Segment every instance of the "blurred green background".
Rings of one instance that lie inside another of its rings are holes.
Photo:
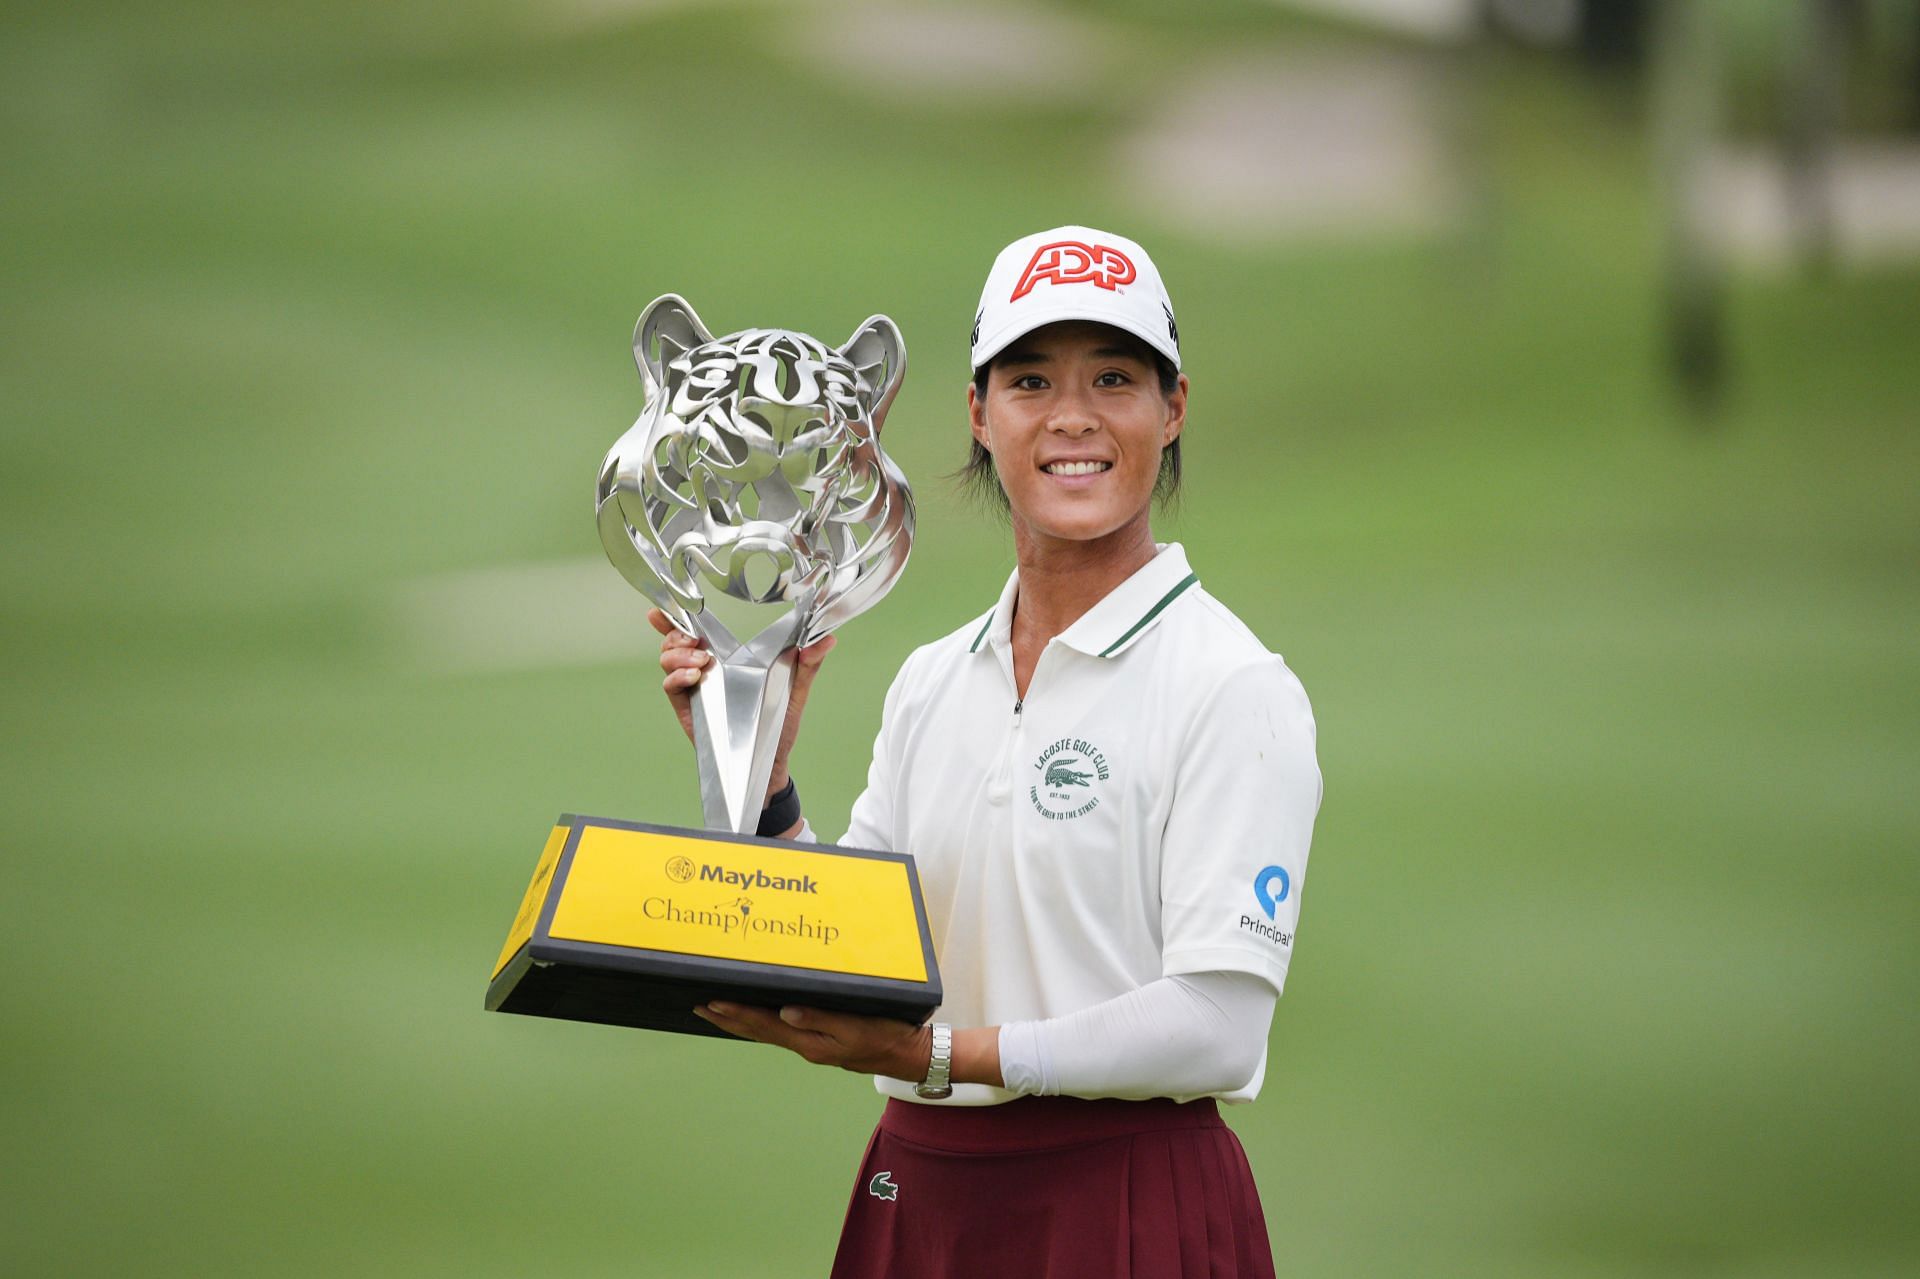
[[[779,323],[838,340],[874,310],[900,322],[914,361],[886,435],[921,500],[914,564],[886,604],[843,631],[796,759],[815,826],[836,834],[858,789],[887,678],[907,652],[983,611],[1012,564],[1007,532],[945,480],[964,457],[965,338],[986,264],[1016,235],[1069,221],[1113,228],[1150,245],[1177,300],[1193,388],[1186,502],[1157,527],[1302,678],[1316,706],[1326,787],[1299,947],[1259,1103],[1230,1113],[1260,1180],[1283,1275],[1910,1275],[1920,1263],[1917,975],[1920,253],[1885,252],[1816,272],[1760,254],[1724,276],[1725,381],[1704,409],[1673,393],[1662,352],[1663,249],[1642,74],[1505,39],[1459,47],[1269,5],[885,9],[597,1],[399,4],[15,7],[0,42],[3,587],[9,977],[0,989],[0,1134],[11,1152],[0,1254],[13,1275],[823,1275],[877,1101],[867,1081],[753,1047],[483,1013],[485,979],[551,820],[562,810],[695,823],[692,763],[660,699],[639,601],[599,559],[589,505],[596,465],[641,406],[627,335],[647,299],[677,290],[718,330]],[[1772,45],[1748,23],[1741,101],[1766,101]],[[1399,146],[1404,182],[1313,205]],[[1900,97],[1864,82],[1859,117],[1902,146]],[[1267,174],[1257,147],[1292,140],[1322,167]],[[1386,107],[1312,101],[1377,76]],[[1222,114],[1235,84],[1305,93]]]

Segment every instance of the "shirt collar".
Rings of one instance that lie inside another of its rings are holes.
[[[1197,582],[1180,543],[1159,544],[1157,555],[1120,584],[1056,638],[1059,642],[1091,656],[1112,657],[1125,650],[1146,633],[1169,605]],[[1018,569],[1010,576],[994,608],[975,634],[968,651],[978,653],[1010,644],[1011,619],[1018,594]]]

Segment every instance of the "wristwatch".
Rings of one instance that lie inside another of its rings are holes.
[[[951,1097],[953,1089],[950,1081],[952,1029],[949,1024],[936,1022],[931,1026],[932,1042],[931,1060],[926,1078],[915,1087],[916,1095],[922,1099],[935,1100]]]

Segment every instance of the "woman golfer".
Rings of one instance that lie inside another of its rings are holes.
[[[1083,227],[1064,227],[1017,240],[997,257],[986,282],[972,338],[971,477],[1005,495],[1017,568],[992,608],[911,655],[888,690],[865,791],[855,803],[846,845],[910,852],[918,865],[947,997],[931,1027],[796,1007],[776,1011],[716,1002],[697,1011],[720,1029],[874,1077],[888,1099],[853,1193],[832,1274],[847,1279],[982,1276],[1268,1276],[1274,1271],[1260,1204],[1243,1151],[1215,1103],[1251,1101],[1262,1083],[1270,1019],[1288,968],[1320,786],[1311,708],[1295,675],[1203,587],[1179,544],[1156,545],[1149,522],[1155,495],[1177,485],[1188,398],[1172,305],[1152,260],[1131,240]],[[810,839],[786,764],[812,680],[834,639],[802,651],[762,831]],[[666,691],[690,730],[689,696],[710,658],[658,613]]]

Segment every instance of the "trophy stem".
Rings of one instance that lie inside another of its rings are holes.
[[[756,832],[787,711],[796,651],[788,647],[765,665],[718,661],[693,692],[692,707],[704,824],[710,829],[747,834]]]

